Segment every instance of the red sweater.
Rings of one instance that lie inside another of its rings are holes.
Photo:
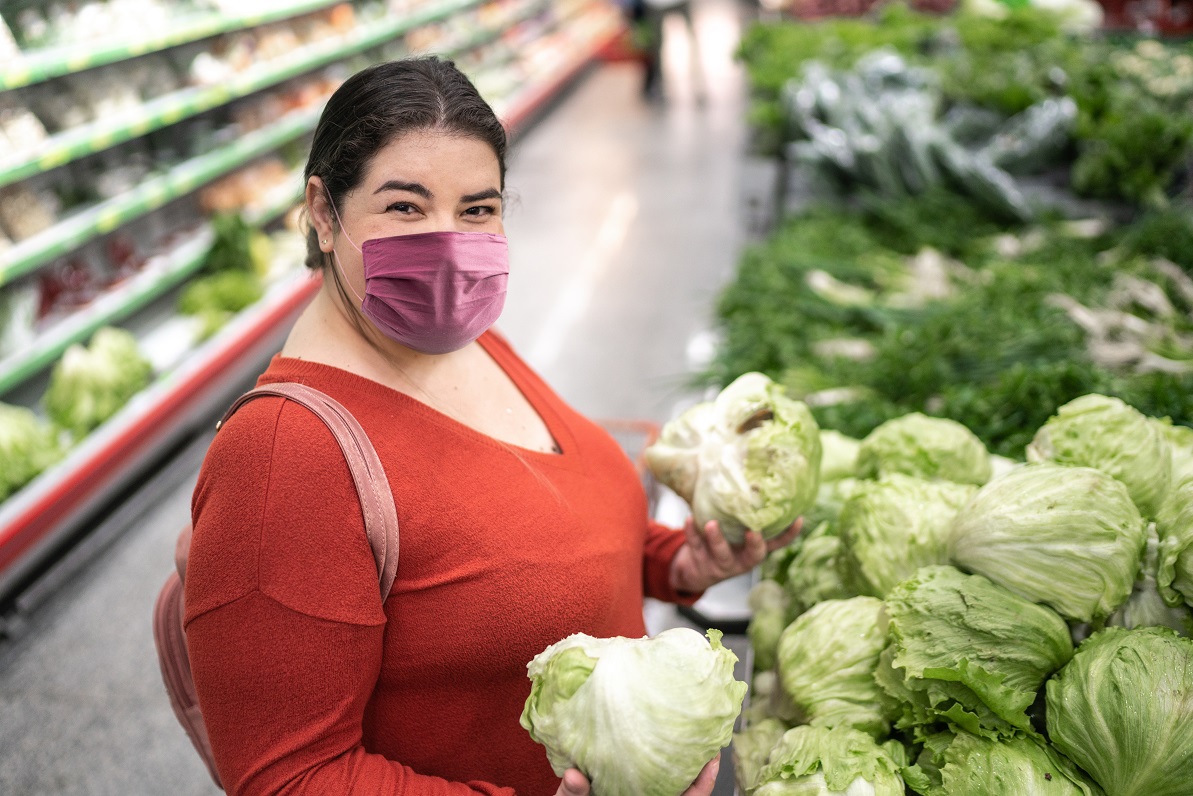
[[[670,561],[684,540],[682,534],[651,523],[636,472],[615,440],[564,404],[497,335],[487,334],[480,341],[538,411],[563,451],[558,455],[511,448],[457,422],[402,393],[328,365],[276,356],[259,382],[297,381],[316,387],[342,403],[360,421],[382,460],[396,501],[400,528],[398,579],[383,605],[357,499],[346,464],[329,431],[308,410],[279,398],[263,397],[242,407],[216,436],[202,468],[193,500],[194,533],[186,581],[186,631],[196,686],[223,782],[229,794],[512,794],[548,796],[559,786],[542,749],[518,723],[529,688],[525,665],[545,647],[577,631],[600,637],[643,635],[642,596],[678,600],[668,585]]]

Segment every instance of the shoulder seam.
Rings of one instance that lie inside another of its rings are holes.
[[[259,595],[270,602],[292,613],[316,620],[340,625],[356,627],[374,627],[387,624],[385,620],[374,622],[356,622],[322,616],[300,610],[273,596],[258,586],[240,595],[210,607],[193,616],[184,624],[184,628],[206,615],[245,600],[255,595]]]

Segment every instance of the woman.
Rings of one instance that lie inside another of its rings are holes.
[[[193,500],[194,533],[186,581],[186,631],[195,681],[222,780],[230,794],[587,794],[589,785],[576,770],[559,779],[517,720],[530,687],[525,664],[546,646],[570,634],[642,636],[642,595],[692,602],[707,586],[757,565],[768,547],[756,534],[740,549],[730,549],[715,527],[674,531],[650,523],[637,475],[614,440],[562,403],[489,327],[500,313],[508,267],[502,221],[506,141],[503,127],[466,78],[449,61],[414,59],[374,66],[349,79],[328,102],[317,128],[306,172],[306,205],[311,224],[308,265],[323,272],[323,284],[259,382],[302,381],[334,397],[359,420],[382,460],[397,505],[402,537],[397,580],[383,603],[347,463],[329,433],[309,411],[281,399],[262,398],[245,405],[220,430],[204,464]],[[714,760],[693,786],[692,796],[707,796],[717,772]]]

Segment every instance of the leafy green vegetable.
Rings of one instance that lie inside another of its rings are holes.
[[[1158,575],[1160,564],[1160,539],[1155,523],[1149,523],[1145,550],[1131,595],[1126,602],[1107,619],[1107,626],[1120,626],[1128,628],[1155,626],[1168,627],[1187,637],[1193,636],[1193,611],[1174,595],[1174,605],[1168,605],[1158,586]],[[1179,542],[1170,543],[1170,552],[1176,548]],[[1193,491],[1188,498],[1193,509]],[[1190,514],[1190,523],[1193,524],[1193,514]]]
[[[990,457],[981,441],[961,423],[945,418],[934,418],[916,412],[882,423],[862,441],[858,456],[858,469],[861,477],[874,477],[898,473],[925,479],[940,479],[961,484],[982,485],[990,479],[991,470]]]
[[[826,728],[811,726],[800,726],[787,731],[771,751],[769,761],[762,769],[759,779],[760,786],[754,793],[758,796],[786,796],[793,794],[812,796],[833,796],[838,793],[853,796],[903,796],[904,784],[899,772],[906,763],[906,752],[897,741],[889,741],[880,745],[869,735],[846,727]]]
[[[1172,483],[1173,487],[1186,477],[1193,475],[1193,428],[1182,425],[1175,425],[1167,418],[1160,419],[1150,418],[1151,422],[1156,424],[1167,441],[1172,454]]]
[[[956,518],[950,542],[950,557],[960,568],[986,577],[1025,599],[1050,606],[1066,619],[1082,622],[1105,619],[1130,596],[1146,539],[1145,525],[1124,484],[1097,469],[1049,464],[1033,464],[1020,467],[982,487]]]
[[[62,451],[52,427],[27,408],[0,403],[0,502],[11,495],[60,458]]]
[[[676,796],[689,786],[706,763],[729,741],[748,685],[733,678],[734,653],[720,644],[720,631],[708,630],[708,641],[690,628],[673,628],[650,638],[597,638],[577,633],[548,647],[527,665],[532,685],[520,722],[545,749],[554,771],[561,776],[568,767],[577,767],[589,777],[594,792],[611,796]]]
[[[822,487],[827,482],[858,476],[857,465],[860,442],[831,429],[821,429],[820,434],[822,453],[820,476]]]
[[[72,345],[54,366],[44,400],[47,413],[52,421],[79,439],[116,413],[130,398],[149,384],[152,376],[152,365],[139,351],[135,337],[128,331],[111,327],[103,327],[94,334],[88,346]]]
[[[789,608],[792,618],[803,613],[814,605],[825,600],[844,599],[858,595],[842,580],[838,560],[841,548],[841,539],[830,533],[828,524],[822,524],[804,538],[786,571],[785,583],[790,602]]]
[[[973,486],[943,482],[933,482],[896,474],[873,483],[866,483],[844,505],[837,525],[841,543],[837,564],[842,580],[852,592],[882,598],[897,585],[925,566],[949,563],[948,543],[954,517],[977,489]]]
[[[747,636],[755,655],[755,668],[765,670],[775,667],[779,639],[788,622],[790,598],[783,586],[772,580],[761,580],[751,588],[748,598],[748,604],[751,611],[751,619],[747,628]]]
[[[771,750],[789,728],[784,723],[772,716],[751,724],[741,731],[734,734],[732,740],[732,754],[734,765],[735,777],[739,788],[743,793],[750,794],[757,788],[761,771],[768,761]]]
[[[1010,793],[1019,796],[1101,796],[1102,792],[1094,785],[1068,760],[1048,744],[1032,738],[1016,737],[996,741],[961,731],[948,737],[948,744],[926,748],[930,761],[923,756],[917,766],[905,773],[909,785],[924,796],[1005,796]]]
[[[254,257],[253,246],[254,230],[239,213],[217,213],[210,219],[215,235],[214,243],[205,260],[204,269],[209,273],[217,273],[227,271],[251,271],[254,267]]]
[[[202,338],[208,337],[220,328],[231,316],[258,301],[264,293],[264,288],[258,277],[248,271],[226,270],[198,278],[190,282],[179,297],[178,309],[181,313],[198,316],[207,320]]]
[[[1123,482],[1143,515],[1153,517],[1165,496],[1171,480],[1172,454],[1168,442],[1159,427],[1134,408],[1117,399],[1091,393],[1076,399],[1060,407],[1052,418],[1039,429],[1027,450],[1028,462],[1053,462],[1099,469]]]
[[[1193,640],[1182,638],[1167,628],[1107,629],[1096,633],[1080,645],[1071,662],[1046,684],[1046,714],[1048,734],[1057,748],[1084,770],[1108,793],[1117,796],[1186,796],[1193,781],[1193,651]]]
[[[1159,553],[1156,575],[1157,587],[1166,604],[1177,608],[1182,602],[1193,608],[1193,474],[1188,474],[1174,485],[1157,518]]]
[[[656,477],[691,505],[694,518],[699,526],[716,519],[727,541],[740,544],[747,529],[756,530],[769,539],[787,529],[801,513],[812,507],[818,490],[821,449],[818,428],[807,406],[784,396],[783,388],[758,372],[743,375],[722,390],[714,401],[698,404],[665,425],[658,441],[646,450],[646,462]]]
[[[873,679],[879,655],[887,642],[887,619],[882,601],[869,597],[855,597],[848,599],[822,601],[794,620],[781,634],[778,652],[779,682],[803,722],[820,727],[854,727],[878,736],[887,734],[894,707]]]
[[[922,569],[891,592],[885,601],[890,622],[890,645],[884,653],[877,680],[884,689],[902,703],[904,714],[897,726],[922,728],[945,720],[972,733],[994,738],[1034,732],[1027,713],[1045,679],[1069,660],[1073,652],[1068,625],[1053,611],[1020,598],[982,576],[965,574],[949,566],[930,566]]]

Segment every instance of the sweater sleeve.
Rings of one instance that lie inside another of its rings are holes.
[[[350,472],[334,439],[318,419],[297,405],[261,398],[243,407],[220,431],[202,468],[193,506],[194,533],[186,580],[187,642],[196,687],[220,775],[228,794],[392,794],[396,796],[512,796],[513,790],[485,783],[456,783],[416,773],[401,763],[367,751],[362,744],[364,713],[380,673],[385,627],[376,574]]]
[[[648,520],[648,524],[644,560],[644,592],[646,596],[668,602],[684,605],[693,605],[704,593],[679,592],[671,586],[670,577],[672,561],[686,540],[683,532],[666,526],[653,520]]]

